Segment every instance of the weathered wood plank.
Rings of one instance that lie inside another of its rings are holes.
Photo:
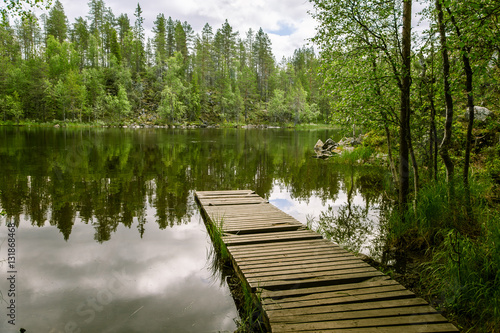
[[[273,327],[273,333],[288,332],[313,332],[336,333],[379,333],[383,332],[392,333],[434,333],[438,332],[442,333],[459,332],[452,324],[439,322],[430,324],[428,323],[419,324],[401,325],[392,326],[360,327],[355,328],[319,329],[314,328],[310,329],[298,329],[292,326]],[[384,320],[390,323],[390,317]]]
[[[395,286],[393,285],[401,286],[397,281],[392,280],[387,276],[384,275],[379,277],[359,283],[349,284],[336,285],[332,285],[317,287],[294,289],[274,291],[272,290],[261,289],[257,291],[262,298],[269,298],[276,299],[319,293],[338,291],[363,290],[375,287],[390,286]]]
[[[370,273],[374,276],[381,275],[381,272],[371,267],[360,267],[348,268],[342,267],[338,269],[316,269],[308,271],[309,270],[296,270],[287,272],[282,274],[278,272],[273,274],[257,275],[252,275],[247,277],[248,282],[259,282],[263,283],[277,281],[275,280],[290,281],[294,280],[297,281],[314,280],[318,278],[329,278],[334,281],[338,275],[342,276],[351,274],[356,276],[356,273]]]
[[[291,251],[298,253],[314,253],[317,251],[321,252],[326,251],[330,253],[341,253],[348,254],[354,258],[355,256],[340,247],[315,241],[320,239],[315,238],[311,240],[306,240],[302,243],[298,243],[294,241],[289,241],[285,243],[271,243],[263,244],[259,247],[247,248],[242,248],[240,245],[236,246],[228,246],[232,253],[239,254],[275,253],[282,253],[286,252]]]
[[[294,231],[299,228],[298,226],[288,225],[283,225],[281,226],[266,226],[250,228],[240,229],[242,228],[235,228],[231,229],[227,228],[223,228],[224,232],[231,234],[243,235],[252,234],[258,234],[274,232]]]
[[[375,269],[363,262],[351,262],[339,264],[337,263],[323,263],[319,264],[317,263],[301,264],[284,266],[277,269],[267,269],[269,268],[261,269],[263,268],[258,269],[246,268],[248,269],[241,268],[246,277],[261,277],[291,274],[328,271],[328,272],[332,272],[336,270],[340,270],[353,269],[364,268],[372,270]]]
[[[268,233],[260,235],[242,235],[244,236],[231,235],[223,236],[223,240],[226,245],[238,245],[259,244],[269,242],[286,242],[292,240],[300,240],[320,238],[322,237],[318,234],[308,230],[302,230],[300,231],[279,232],[273,233]]]
[[[269,279],[262,281],[258,279],[251,280],[247,280],[253,291],[259,288],[276,289],[299,288],[329,284],[338,284],[360,282],[383,274],[379,272],[365,271],[363,272],[346,272],[343,274],[319,274],[315,276],[308,276],[289,278],[285,276],[284,277]]]
[[[278,298],[274,297],[262,297],[264,303],[272,303],[278,300],[280,304],[292,303],[306,301],[312,301],[316,300],[320,303],[326,299],[330,299],[335,298],[340,299],[346,297],[363,295],[363,297],[368,297],[371,295],[377,297],[381,294],[392,292],[407,291],[403,286],[398,284],[396,285],[375,287],[359,289],[346,290],[326,292],[322,292],[314,293],[306,295],[299,295],[291,297],[282,297]],[[404,295],[410,295],[409,293]]]
[[[392,317],[406,315],[431,314],[435,313],[434,309],[426,304],[423,304],[414,306],[404,307],[383,308],[364,310],[350,311],[343,310],[335,313],[307,314],[302,315],[299,319],[294,316],[287,315],[279,316],[273,316],[268,319],[272,322],[270,323],[289,324],[301,323],[320,322],[324,322],[337,320],[358,319],[376,318],[385,317]]]
[[[289,309],[283,308],[269,309],[266,311],[269,318],[273,318],[286,317],[302,317],[307,315],[326,314],[341,312],[368,310],[374,310],[388,308],[402,308],[410,306],[428,305],[429,304],[420,298],[400,298],[396,299],[373,300],[366,302],[350,302],[352,303],[344,302],[345,303],[339,302],[336,304],[325,304],[321,306],[302,308],[295,308]]]
[[[363,294],[351,296],[347,295],[341,297],[318,299],[290,302],[275,302],[271,300],[268,304],[265,299],[262,300],[263,306],[267,311],[276,310],[290,309],[305,308],[319,306],[332,305],[345,303],[360,302],[362,301],[369,302],[377,300],[386,300],[398,298],[411,298],[416,296],[413,293],[405,289],[401,290],[398,290],[372,294]]]
[[[242,199],[240,200],[232,199],[200,199],[200,200],[203,205],[214,206],[233,205],[237,205],[264,204],[268,202],[264,200],[256,198],[250,198],[246,199]]]
[[[341,254],[337,255],[333,254],[328,254],[324,255],[320,255],[315,258],[300,256],[286,256],[286,255],[271,257],[266,257],[246,258],[243,260],[238,260],[239,267],[243,268],[262,267],[262,268],[276,266],[288,266],[296,262],[310,262],[315,260],[324,262],[327,261],[337,262],[341,263],[346,261],[351,262],[353,261],[352,257],[346,256]],[[235,260],[238,258],[234,256]]]
[[[246,195],[255,194],[255,191],[251,190],[222,190],[220,191],[196,191],[195,194],[198,198],[203,197],[217,196],[232,195]]]
[[[259,261],[239,261],[239,267],[243,270],[253,270],[274,271],[278,271],[284,269],[288,267],[301,267],[305,268],[309,266],[315,267],[313,266],[316,265],[321,266],[338,265],[355,264],[360,262],[352,258],[348,257],[322,257],[318,258],[290,258],[286,260],[281,259],[278,261],[272,261],[268,260],[267,262],[263,263]]]
[[[406,315],[384,318],[362,318],[354,320],[334,320],[326,322],[296,323],[298,324],[286,324],[276,323],[273,327],[273,332],[278,331],[278,332],[284,329],[288,332],[311,330],[338,329],[353,328],[364,328],[386,326],[409,325],[414,325],[418,323],[418,326],[427,326],[427,324],[440,323],[446,323],[445,318],[439,314],[423,314],[419,315]]]

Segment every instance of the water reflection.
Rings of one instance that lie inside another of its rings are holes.
[[[36,228],[21,224],[17,234],[19,245],[18,285],[21,291],[17,298],[17,323],[31,332],[84,332],[200,332],[226,330],[234,331],[237,312],[226,286],[213,279],[207,266],[206,255],[211,246],[199,216],[195,216],[189,223],[162,231],[151,222],[139,243],[136,228],[139,223],[135,220],[130,228],[119,226],[109,241],[97,246],[95,242],[89,242],[94,231],[92,225],[83,223],[77,219],[72,231],[71,241],[65,241],[54,227]],[[3,320],[0,324],[1,332],[14,332]]]
[[[23,289],[19,297],[19,322],[29,331],[63,332],[67,331],[100,332],[183,332],[234,330],[237,313],[224,280],[219,276],[212,276],[207,259],[211,244],[193,198],[193,190],[252,189],[304,223],[311,217],[324,224],[325,233],[333,234],[334,220],[327,222],[328,210],[343,213],[350,224],[343,227],[353,243],[366,242],[355,229],[356,216],[375,216],[382,203],[380,188],[385,176],[376,168],[352,167],[311,158],[313,147],[318,138],[337,137],[333,131],[257,130],[151,130],[0,128],[0,209],[7,211],[1,225],[13,220],[19,228],[19,282]],[[11,329],[1,322],[0,331]],[[2,247],[0,257],[7,255]],[[4,280],[0,288],[5,291]]]
[[[330,177],[324,179],[334,183],[327,188],[331,190],[325,197],[324,189],[312,190],[307,198],[293,196],[294,191],[289,191],[287,187],[276,184],[269,200],[273,204],[290,215],[322,234],[327,238],[353,252],[372,256],[378,259],[382,255],[383,239],[379,222],[381,216],[389,207],[382,193],[383,185],[387,175],[379,169],[370,167],[359,167],[340,165],[333,163],[328,165],[331,173]]]

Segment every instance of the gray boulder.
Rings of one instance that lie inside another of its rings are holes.
[[[323,144],[322,149],[324,150],[331,151],[337,147],[338,145],[335,141],[330,138]]]
[[[491,111],[485,107],[478,106],[474,106],[474,120],[477,121],[482,122],[486,121],[487,118],[493,114],[492,111]],[[469,110],[467,110],[465,114],[466,121],[467,120],[469,120]]]

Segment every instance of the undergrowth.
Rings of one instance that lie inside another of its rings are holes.
[[[420,278],[419,293],[423,295],[437,307],[448,314],[464,331],[483,332],[500,332],[500,214],[496,205],[485,200],[485,192],[492,187],[488,181],[471,179],[470,188],[472,207],[472,216],[467,215],[465,195],[465,190],[460,181],[456,182],[452,192],[445,182],[432,183],[421,188],[413,205],[406,210],[404,220],[395,208],[388,221],[388,248],[395,247],[406,252],[420,252],[426,259],[417,269]]]

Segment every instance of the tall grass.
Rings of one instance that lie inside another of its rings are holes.
[[[431,261],[423,265],[422,281],[429,293],[436,297],[441,307],[449,311],[459,324],[474,331],[487,332],[500,332],[500,226],[499,222],[500,214],[496,213],[491,216],[483,227],[483,233],[477,239],[473,239],[454,230],[449,230],[444,236],[443,241],[434,252]]]
[[[218,256],[220,261],[223,262],[230,260],[230,255],[225,244],[223,240],[223,234],[224,234],[223,230],[224,218],[222,217],[217,217],[205,223],[208,233],[212,241],[216,255]]]
[[[420,287],[422,292],[439,307],[447,312],[466,330],[478,332],[500,332],[500,214],[494,204],[486,202],[485,195],[491,185],[485,181],[480,182],[472,180],[470,185],[473,214],[472,222],[465,208],[465,189],[457,181],[451,194],[445,181],[426,185],[419,192],[414,205],[405,212],[405,219],[395,210],[390,216],[387,224],[389,231],[388,244],[406,250],[426,250],[428,261],[422,264],[419,270],[421,280]]]
[[[474,209],[475,222],[471,224],[465,208],[466,199],[465,188],[461,182],[456,182],[450,195],[450,189],[448,184],[444,181],[434,182],[423,186],[419,191],[413,205],[404,212],[405,218],[403,219],[400,212],[396,209],[391,213],[388,219],[389,241],[409,237],[414,240],[417,238],[428,245],[434,245],[438,244],[442,241],[443,237],[442,231],[452,229],[457,230],[461,233],[473,236],[479,233],[480,226],[484,219],[484,214],[488,208],[488,204],[483,195],[490,189],[490,184],[471,180],[470,187],[471,198]]]
[[[342,150],[342,153],[335,157],[336,161],[342,162],[348,164],[353,164],[364,163],[368,162],[370,158],[375,152],[374,148],[367,146],[359,146],[352,150]]]
[[[222,285],[226,280],[230,289],[240,317],[236,322],[238,326],[236,332],[266,332],[263,317],[263,312],[258,295],[253,294],[247,283],[239,278],[233,268],[230,254],[223,240],[224,230],[223,232],[224,217],[216,217],[211,219],[205,215],[205,224],[209,235],[212,241],[213,247],[209,254],[211,263],[210,268],[212,275],[220,280]]]

